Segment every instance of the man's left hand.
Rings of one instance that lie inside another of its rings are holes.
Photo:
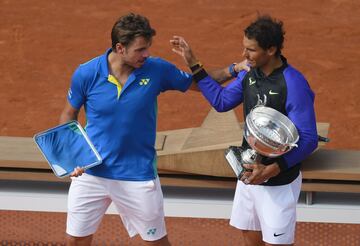
[[[264,165],[259,163],[256,163],[252,164],[243,164],[244,168],[252,170],[252,172],[245,172],[243,176],[242,176],[240,180],[244,182],[245,184],[249,184],[256,185],[261,184],[265,182],[272,177],[277,176],[280,172],[280,168],[277,163],[274,163],[270,165]]]

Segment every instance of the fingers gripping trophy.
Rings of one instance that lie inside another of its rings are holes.
[[[241,147],[235,146],[231,146],[225,150],[225,157],[238,178],[240,179],[244,172],[247,171],[242,165],[245,164],[260,163],[262,156],[273,158],[280,156],[291,150],[293,147],[297,147],[297,142],[299,139],[299,135],[295,126],[289,118],[275,109],[266,106],[266,95],[264,95],[264,100],[261,100],[259,94],[257,104],[246,117],[244,129],[244,137],[251,148],[245,150]]]

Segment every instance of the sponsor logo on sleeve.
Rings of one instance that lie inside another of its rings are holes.
[[[146,78],[148,79],[141,79],[139,83],[141,85],[147,85],[150,81],[150,79]]]

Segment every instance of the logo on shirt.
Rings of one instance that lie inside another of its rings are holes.
[[[156,231],[156,228],[150,228],[147,233],[147,235],[155,235]]]
[[[149,83],[150,79],[141,79],[139,83],[141,85],[147,85]]]
[[[276,95],[280,93],[277,92],[273,92],[271,89],[269,92],[270,95]]]
[[[256,83],[256,80],[252,80],[254,79],[251,77],[249,77],[249,86],[250,86]]]

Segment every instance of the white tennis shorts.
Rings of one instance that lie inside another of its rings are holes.
[[[76,237],[84,237],[95,233],[109,205],[113,202],[130,237],[140,234],[143,240],[152,241],[160,239],[167,234],[165,226],[163,203],[163,196],[159,180],[159,178],[148,181],[123,181],[107,179],[93,176],[85,173],[82,176],[72,179],[68,197],[67,234]]]
[[[299,196],[301,187],[302,179],[301,173],[294,181],[287,185],[275,186],[245,185],[242,181],[238,181],[236,189],[231,217],[230,221],[230,225],[242,230],[262,231],[262,241],[272,244],[290,244],[294,243],[296,220],[296,206]]]

